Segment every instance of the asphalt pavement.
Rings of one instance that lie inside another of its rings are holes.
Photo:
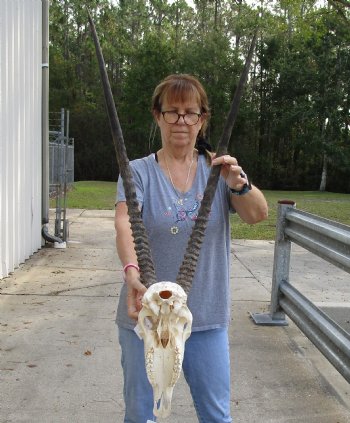
[[[0,423],[20,422],[31,423],[123,423],[122,376],[117,331],[114,321],[119,292],[122,283],[122,267],[116,255],[113,219],[113,211],[68,210],[70,239],[66,249],[42,248],[7,278],[0,280]],[[294,324],[288,319],[289,325],[284,327],[264,327],[255,325],[250,316],[250,312],[268,312],[270,297],[274,242],[238,240],[232,242],[232,321],[230,329],[230,341],[232,368],[232,414],[235,423],[350,423],[350,386]],[[318,258],[293,244],[290,277],[290,282],[306,296],[327,312],[350,333],[350,275]],[[182,376],[174,391],[171,416],[162,422],[177,423],[195,423],[197,420],[187,386]]]

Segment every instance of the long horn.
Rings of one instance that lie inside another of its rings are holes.
[[[141,282],[148,288],[152,284],[157,282],[155,271],[145,227],[144,227],[136,196],[136,192],[130,167],[122,132],[109,81],[102,52],[94,23],[88,10],[88,16],[91,30],[95,46],[105,98],[108,115],[119,168],[123,180],[130,223],[136,251],[140,273]]]
[[[186,293],[190,291],[202,243],[203,243],[208,218],[218,182],[220,174],[221,166],[213,166],[210,173],[196,221],[189,239],[183,262],[180,267],[176,282],[182,286]],[[216,157],[226,154],[233,127],[238,113],[240,102],[248,75],[249,69],[251,63],[257,37],[257,33],[255,33],[252,40],[247,58],[237,87],[234,96],[229,114],[227,118],[223,132],[218,145]]]

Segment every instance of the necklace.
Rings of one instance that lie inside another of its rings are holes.
[[[178,205],[183,206],[184,204],[184,200],[181,195],[181,193],[177,190],[173,181],[172,177],[165,154],[163,153],[165,163],[166,167],[172,187],[178,198],[177,203]],[[194,154],[187,173],[186,181],[183,190],[183,194],[185,193],[187,188],[191,172],[192,167],[194,162]],[[178,234],[180,229],[177,225],[173,225],[170,229],[170,234],[174,235]]]
[[[172,177],[165,154],[163,153],[164,158],[166,166],[169,176],[170,181],[172,186],[174,190],[177,195],[178,199],[178,204],[183,205],[183,200],[180,193],[176,188],[173,181]],[[185,183],[182,193],[185,193],[188,184],[191,171],[194,161],[194,154],[192,157],[192,160],[189,167]]]

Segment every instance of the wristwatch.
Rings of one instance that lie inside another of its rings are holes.
[[[232,194],[240,196],[245,194],[249,192],[252,188],[252,186],[249,180],[247,175],[243,172],[241,172],[240,176],[246,179],[247,181],[240,190],[236,190],[232,188],[229,188]]]

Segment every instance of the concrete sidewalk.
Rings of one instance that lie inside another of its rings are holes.
[[[0,281],[0,423],[17,422],[34,423],[123,423],[122,379],[119,348],[114,320],[119,290],[122,283],[122,269],[115,252],[113,211],[69,210],[70,240],[67,250],[44,248],[35,254],[9,277]],[[286,327],[257,327],[250,318],[248,313],[267,311],[269,306],[273,258],[273,242],[240,240],[232,242],[232,324],[230,330],[230,341],[232,357],[232,411],[235,423],[350,423],[350,386],[310,343],[292,322]],[[350,276],[298,247],[293,247],[290,282],[309,298],[329,311],[343,327],[350,331]],[[174,389],[172,415],[166,420],[170,423],[193,423],[198,422],[187,387],[182,378]]]

